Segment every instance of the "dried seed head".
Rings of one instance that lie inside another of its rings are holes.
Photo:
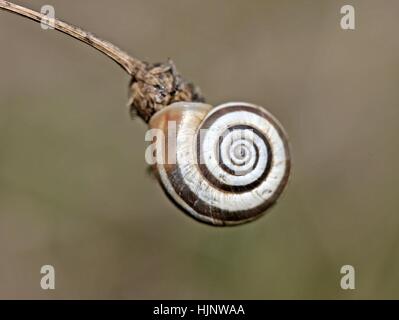
[[[129,105],[131,113],[140,116],[145,122],[149,121],[153,114],[167,106],[175,102],[183,101],[190,102],[204,102],[204,99],[198,87],[191,83],[184,80],[178,72],[173,62],[170,60],[165,63],[150,64],[146,63],[133,76],[130,85],[130,96]]]

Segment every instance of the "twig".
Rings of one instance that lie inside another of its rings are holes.
[[[6,1],[0,0],[0,8],[40,23],[44,23],[54,27],[55,29],[83,42],[95,48],[109,57],[120,65],[128,74],[133,75],[138,68],[143,66],[143,62],[130,56],[112,44],[106,41],[100,39],[95,36],[94,35],[79,28],[62,21],[48,17],[40,13],[18,5]]]
[[[55,29],[87,44],[103,53],[121,66],[132,78],[130,86],[130,98],[129,103],[131,110],[139,115],[147,123],[153,114],[171,103],[179,101],[204,101],[198,87],[188,82],[184,81],[176,69],[172,61],[165,63],[150,64],[142,61],[129,55],[111,43],[100,39],[91,33],[57,19],[50,18],[40,13],[12,3],[8,1],[0,0],[0,9],[14,13],[40,23],[44,23],[55,28]]]

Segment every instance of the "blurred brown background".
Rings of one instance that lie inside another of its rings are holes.
[[[91,48],[54,31],[43,31],[38,24],[4,12],[0,13],[0,298],[120,298],[124,299],[191,298],[259,299],[282,298],[399,298],[399,235],[398,160],[399,80],[398,1],[326,1],[160,0],[112,1],[99,0],[63,1],[16,1],[37,10],[44,4],[54,4],[57,16],[113,42],[136,56],[149,61],[164,61],[171,56],[185,76],[200,85],[209,102],[216,104],[238,99],[264,105],[283,123],[291,139],[294,167],[291,182],[279,204],[265,218],[241,227],[219,229],[200,224],[181,213],[167,199],[158,185],[146,172],[144,135],[147,126],[139,119],[130,120],[126,106],[128,78],[118,66]],[[356,8],[356,31],[345,31],[340,28],[340,6],[351,3]],[[40,287],[40,266],[51,263],[56,269],[56,291],[43,291]],[[356,290],[346,292],[340,288],[340,267],[351,263],[356,269]]]

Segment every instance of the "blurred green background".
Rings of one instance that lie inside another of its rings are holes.
[[[144,135],[147,126],[139,119],[130,120],[126,106],[128,77],[119,67],[91,48],[54,31],[43,31],[38,24],[0,11],[0,298],[221,299],[329,298],[340,299],[367,298],[399,298],[399,205],[398,188],[399,80],[398,1],[351,0],[356,12],[356,31],[345,31],[340,28],[340,9],[347,1],[188,0],[85,1],[16,1],[37,10],[44,4],[54,5],[57,17],[87,29],[145,60],[155,62],[173,58],[182,73],[201,87],[209,102],[214,104],[237,100],[253,102],[267,107],[284,125],[291,139],[294,166],[292,179],[279,204],[260,220],[240,227],[221,229],[200,224],[181,213],[165,196],[156,181],[146,172]],[[56,270],[56,291],[43,291],[40,287],[40,266],[52,264]],[[356,268],[356,290],[343,291],[340,287],[340,267],[347,263]]]

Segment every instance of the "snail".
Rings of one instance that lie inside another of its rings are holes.
[[[287,136],[282,126],[266,109],[250,103],[238,102],[227,103],[214,107],[206,103],[198,87],[184,80],[177,71],[173,62],[151,64],[132,57],[109,42],[100,39],[90,33],[59,20],[4,0],[0,0],[0,8],[38,22],[50,25],[55,29],[83,42],[100,51],[119,64],[131,77],[129,104],[132,112],[148,123],[151,130],[161,134],[156,136],[152,151],[155,159],[152,163],[155,174],[168,197],[180,208],[198,221],[217,226],[225,226],[242,224],[253,220],[263,215],[277,200],[286,186],[289,178],[291,163]]]
[[[176,204],[195,219],[213,225],[235,225],[251,221],[259,217],[274,204],[286,185],[290,171],[290,157],[287,137],[282,127],[274,117],[263,108],[249,103],[237,102],[223,104],[214,108],[204,103],[177,102],[156,113],[150,120],[150,128],[161,130],[166,140],[176,137],[174,143],[155,141],[154,147],[156,161],[154,165],[154,169],[161,184],[167,194]],[[169,134],[171,123],[176,123],[176,134]]]

